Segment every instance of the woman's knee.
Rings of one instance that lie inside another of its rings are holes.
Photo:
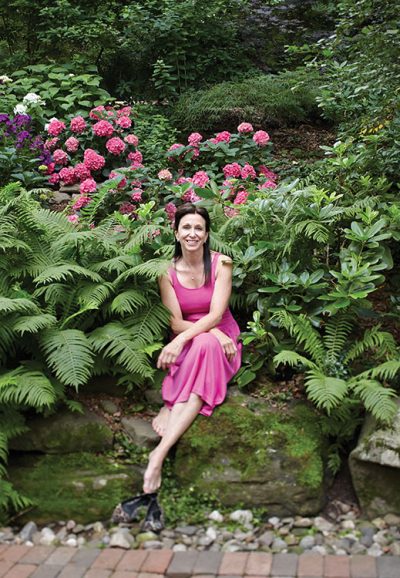
[[[218,342],[217,338],[211,333],[207,332],[203,332],[198,335],[193,339],[193,343],[196,347],[209,348],[214,348],[216,344],[216,342]]]

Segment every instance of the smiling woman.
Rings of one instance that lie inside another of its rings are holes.
[[[168,452],[199,414],[210,416],[214,408],[224,401],[228,382],[239,369],[241,361],[241,346],[237,342],[240,330],[228,307],[232,284],[232,262],[230,258],[209,250],[210,219],[207,210],[189,203],[178,208],[175,217],[175,253],[171,267],[166,275],[160,278],[159,283],[162,302],[171,311],[172,340],[163,348],[156,366],[169,371],[163,382],[162,393],[165,405],[153,422],[154,429],[162,438],[159,444],[151,454],[144,478],[144,493],[156,492],[161,484],[161,473],[163,462]]]

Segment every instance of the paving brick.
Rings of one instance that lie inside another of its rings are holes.
[[[19,560],[19,563],[34,564],[38,565],[43,563],[54,551],[54,547],[42,546],[37,546],[29,548],[26,554]]]
[[[400,556],[382,556],[377,561],[377,565],[379,578],[400,578]]]
[[[377,578],[378,574],[377,573],[376,558],[371,556],[361,555],[353,555],[350,560],[350,572],[351,578]]]
[[[0,578],[1,578],[7,575],[6,574],[14,564],[14,562],[9,560],[2,560],[4,561],[0,561]]]
[[[193,575],[213,575],[217,574],[220,567],[223,556],[222,552],[205,551],[199,553],[197,560],[193,569]]]
[[[62,568],[62,566],[58,565],[42,565],[37,568],[37,570],[29,577],[32,578],[55,578],[61,572]]]
[[[5,544],[1,544],[0,547],[0,560],[2,559],[2,555],[1,557],[2,552],[4,552],[8,547],[9,546]]]
[[[134,550],[125,552],[123,556],[114,569],[117,571],[132,571],[137,572],[140,570],[143,563],[146,559],[149,553],[143,550]]]
[[[301,554],[298,559],[297,577],[302,578],[310,578],[314,576],[318,578],[323,575],[324,560],[322,556],[317,554]]]
[[[92,568],[110,569],[111,570],[115,569],[115,568],[125,553],[125,551],[120,549],[114,549],[108,548],[103,550],[92,564]]]
[[[140,571],[144,573],[157,574],[165,574],[168,568],[173,557],[173,552],[170,550],[159,550],[157,551],[150,551],[147,557],[144,561],[140,569]]]
[[[350,560],[348,556],[344,556],[326,555],[324,562],[324,578],[350,578]]]
[[[61,572],[57,578],[82,578],[86,571],[87,571],[87,567],[83,566],[80,566],[70,563],[63,568]]]
[[[139,574],[137,572],[129,571],[117,571],[112,574],[112,578],[138,578]]]
[[[76,551],[74,548],[61,546],[56,548],[55,548],[54,552],[44,561],[44,565],[64,566],[69,563],[71,559],[74,555]]]
[[[248,552],[234,552],[230,553],[225,553],[223,556],[218,573],[220,575],[243,575],[244,573],[247,561],[249,555]]]
[[[171,578],[190,578],[192,575],[192,571],[194,567],[198,557],[198,552],[192,551],[186,552],[175,552],[171,562],[167,570],[166,575]]]
[[[94,549],[88,548],[79,548],[75,553],[69,562],[77,566],[88,568],[92,565],[99,555],[101,551],[98,549],[92,548]]]
[[[145,573],[141,572],[138,574],[138,578],[164,578],[165,575],[164,574],[152,573]]]
[[[107,578],[111,577],[112,572],[111,570],[103,569],[95,568],[97,569],[89,569],[84,576],[84,578]]]
[[[298,558],[297,554],[275,554],[273,557],[272,567],[271,572],[271,576],[278,578],[291,577],[295,577],[297,568]]]
[[[244,573],[247,575],[256,576],[269,576],[271,571],[272,563],[272,554],[260,552],[251,552],[248,557]]]
[[[30,549],[28,546],[22,545],[10,545],[2,554],[2,559],[11,561],[16,562],[20,560],[28,551]]]
[[[6,574],[7,578],[27,578],[33,574],[37,568],[37,566],[36,565],[28,564],[17,564],[13,566],[13,568]]]

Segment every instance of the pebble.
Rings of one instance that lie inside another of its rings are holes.
[[[60,545],[72,548],[102,548],[106,546],[117,547],[126,549],[139,548],[148,550],[171,549],[175,552],[184,551],[202,551],[229,552],[262,550],[266,552],[283,553],[311,553],[341,555],[370,555],[376,557],[388,555],[400,556],[400,533],[399,528],[400,516],[389,514],[370,521],[357,517],[354,510],[345,507],[338,502],[335,506],[335,518],[328,519],[322,515],[314,517],[285,517],[271,516],[263,523],[255,525],[252,511],[242,509],[223,514],[217,510],[212,511],[207,517],[204,525],[181,524],[176,527],[168,527],[159,534],[152,532],[140,532],[140,524],[109,525],[99,521],[86,525],[70,520],[50,523],[39,529],[34,522],[29,522],[21,527],[0,527],[0,544],[51,545]],[[223,526],[223,521],[229,519],[229,527]]]

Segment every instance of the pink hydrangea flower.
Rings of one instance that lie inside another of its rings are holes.
[[[208,175],[207,172],[203,171],[198,171],[192,176],[192,181],[195,185],[199,187],[204,188],[205,186],[209,181],[210,180]]]
[[[135,162],[132,163],[129,168],[132,170],[136,170],[142,168],[143,168],[143,164],[135,161]]]
[[[54,173],[55,167],[55,163],[51,162],[47,165],[46,175],[47,174],[49,175]]]
[[[241,167],[238,163],[234,163],[228,164],[223,167],[223,171],[225,178],[226,179],[231,177],[235,178],[239,178],[241,175]]]
[[[127,184],[127,180],[124,176],[118,184],[118,189],[120,189],[124,188]],[[121,173],[111,171],[108,178],[111,179],[123,176]]]
[[[54,149],[57,145],[59,141],[59,138],[55,137],[54,138],[46,140],[44,144],[44,147],[48,150],[50,151]]]
[[[50,122],[48,126],[47,131],[51,136],[55,137],[57,136],[64,131],[66,127],[65,123],[54,118]]]
[[[93,170],[95,171],[100,170],[104,167],[105,163],[105,158],[92,149],[86,149],[84,153],[84,163],[89,170]]]
[[[119,155],[125,150],[126,146],[126,144],[118,137],[113,137],[106,142],[106,147],[109,152],[114,155]]]
[[[86,128],[86,123],[82,116],[77,116],[73,118],[72,118],[70,122],[70,127],[71,131],[77,134],[81,134]]]
[[[193,132],[195,133],[191,133],[188,138],[188,142],[191,146],[196,147],[199,145],[203,138],[201,134],[197,132]]]
[[[113,134],[114,130],[114,129],[113,125],[109,122],[105,120],[100,120],[94,124],[92,128],[95,135],[101,137],[109,137]]]
[[[184,147],[184,145],[179,143],[175,143],[173,144],[169,147],[168,151],[172,151],[178,149],[182,147]]]
[[[73,137],[69,137],[65,142],[65,146],[68,152],[73,153],[77,151],[79,147],[79,140],[76,138],[72,136]]]
[[[77,211],[91,202],[91,198],[85,195],[81,194],[76,200],[72,206],[72,209],[76,211]]]
[[[258,130],[253,136],[253,141],[259,146],[265,146],[268,142],[270,139],[270,137],[268,133],[262,130]]]
[[[195,203],[195,202],[200,200],[200,197],[192,190],[194,189],[188,189],[190,190],[186,191],[182,197],[182,200],[186,202],[188,202]]]
[[[158,178],[161,180],[166,180],[164,181],[171,180],[172,180],[173,177],[171,172],[167,169],[162,169],[164,170],[160,170],[158,174]]]
[[[177,208],[172,202],[170,202],[165,205],[165,211],[169,220],[172,222],[174,222],[175,215]]]
[[[125,116],[127,117],[131,114],[132,110],[132,107],[128,106],[126,106],[118,110],[117,111],[117,117],[121,117]]]
[[[75,214],[71,215],[68,215],[67,218],[68,221],[74,224],[77,224],[79,221],[79,216]]]
[[[139,151],[134,151],[136,152],[131,152],[129,153],[127,158],[133,163],[141,163],[143,159],[142,153]]]
[[[128,215],[136,211],[136,206],[131,203],[127,202],[125,202],[121,204],[119,208],[119,212],[122,214],[128,214]]]
[[[101,105],[94,108],[90,111],[89,116],[91,119],[100,120],[102,117],[102,113],[104,113],[106,109],[105,108],[103,105]]]
[[[67,164],[68,162],[68,156],[66,152],[61,149],[57,149],[53,152],[52,156],[55,163],[60,164]]]
[[[60,182],[60,177],[58,173],[54,173],[49,177],[48,181],[49,183],[55,185],[53,184],[58,184],[59,180]]]
[[[277,187],[277,185],[274,181],[270,180],[268,180],[266,181],[258,186],[258,187],[260,190],[265,189],[269,189],[269,188],[273,189]]]
[[[192,152],[192,159],[194,159],[198,157],[200,153],[199,148],[195,147],[193,147]]]
[[[121,127],[121,128],[126,129],[131,127],[132,123],[131,119],[127,116],[121,116],[121,117],[117,119],[116,124]]]
[[[253,166],[247,163],[246,163],[244,167],[242,168],[241,173],[241,178],[244,179],[249,178],[253,179],[256,178],[256,172]]]
[[[231,134],[227,131],[223,131],[221,132],[216,134],[216,135],[215,139],[217,143],[220,142],[225,142],[229,143],[230,142]]]
[[[86,195],[86,194],[95,192],[97,187],[96,181],[92,178],[88,178],[81,182],[80,187],[80,192],[82,195]]]
[[[245,190],[240,190],[237,194],[234,201],[234,204],[238,205],[246,203],[248,196],[248,192]]]
[[[79,163],[75,165],[74,169],[76,177],[79,181],[82,181],[91,177],[91,174],[89,168],[83,163]]]
[[[277,180],[278,176],[278,175],[269,169],[264,165],[260,165],[259,170],[259,174],[262,175],[263,175],[269,179],[274,181]]]
[[[253,127],[250,123],[244,122],[237,127],[238,132],[243,134],[253,132]]]
[[[184,177],[182,176],[180,177],[174,181],[175,186],[176,185],[180,185],[188,182],[192,182],[192,179],[189,177]]]
[[[231,218],[238,215],[239,213],[239,211],[238,210],[233,208],[234,207],[224,207],[224,213],[227,217]]]
[[[133,134],[129,134],[124,137],[124,141],[128,144],[137,147],[138,145],[139,140],[137,136]]]
[[[140,202],[142,201],[142,197],[143,191],[139,188],[136,189],[135,188],[131,195],[131,200],[135,202]]]
[[[71,185],[75,183],[77,178],[73,167],[65,167],[60,170],[59,174],[60,178],[66,186],[67,185]]]

